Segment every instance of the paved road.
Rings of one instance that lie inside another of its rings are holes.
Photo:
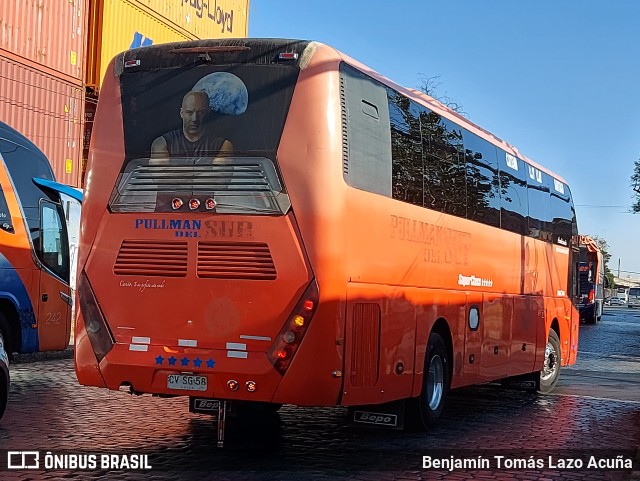
[[[13,382],[9,410],[0,425],[0,449],[50,451],[63,454],[147,454],[152,470],[109,470],[98,467],[88,470],[10,471],[0,472],[1,480],[105,479],[274,480],[328,479],[383,480],[479,479],[484,480],[629,480],[633,476],[630,469],[586,468],[591,456],[598,463],[636,457],[640,436],[640,312],[611,308],[597,326],[582,326],[578,364],[564,370],[555,394],[545,397],[489,385],[452,392],[442,426],[426,434],[358,429],[345,424],[345,409],[315,409],[284,406],[279,415],[271,418],[231,420],[224,449],[216,449],[216,438],[209,417],[188,413],[185,398],[162,399],[78,386],[70,358],[15,363],[12,367]],[[490,469],[423,469],[423,456],[431,456],[431,460],[488,461]],[[561,468],[576,457],[584,462],[583,469]],[[506,469],[504,464],[524,463],[525,467]],[[496,456],[502,456],[503,465],[498,469]],[[529,462],[542,465],[526,467]]]

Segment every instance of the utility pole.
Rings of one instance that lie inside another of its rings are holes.
[[[618,264],[618,272],[617,277],[620,278],[620,259],[619,257]]]

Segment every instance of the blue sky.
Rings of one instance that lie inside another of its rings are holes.
[[[612,256],[609,266],[617,274],[619,259],[622,277],[640,278],[640,214],[628,214],[633,198],[629,185],[634,163],[640,156],[640,1],[636,0],[539,0],[528,2],[513,0],[250,0],[249,33],[250,37],[279,37],[317,40],[333,46],[407,88],[420,88],[422,77],[438,77],[438,94],[452,98],[461,104],[469,119],[515,146],[526,156],[564,177],[570,185],[576,206],[580,233],[600,236],[608,242]]]

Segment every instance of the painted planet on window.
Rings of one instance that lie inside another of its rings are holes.
[[[235,75],[227,72],[217,72],[208,75],[200,79],[194,86],[192,90],[197,91],[203,91],[208,94],[210,107],[212,111],[224,114],[233,115],[239,115],[245,112],[248,105],[248,91],[243,81]]]

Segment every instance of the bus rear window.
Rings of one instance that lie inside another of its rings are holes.
[[[226,66],[206,64],[195,66],[190,64],[183,67],[157,68],[122,73],[121,80],[125,157],[118,182],[111,196],[110,209],[115,212],[141,212],[175,210],[214,210],[219,213],[253,212],[258,213],[278,213],[289,209],[284,186],[279,177],[276,154],[298,73],[297,67],[265,64],[251,64]]]

